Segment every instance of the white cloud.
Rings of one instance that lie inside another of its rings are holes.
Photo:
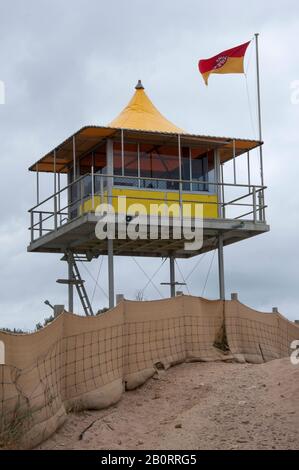
[[[0,36],[0,79],[6,83],[6,104],[0,107],[1,132],[0,152],[2,167],[0,208],[2,216],[0,234],[1,266],[1,325],[31,327],[50,312],[43,302],[46,298],[55,303],[66,303],[66,288],[55,284],[56,277],[62,277],[66,268],[57,255],[39,255],[25,253],[29,239],[27,209],[34,204],[34,176],[27,173],[27,166],[84,124],[105,124],[115,117],[130,98],[137,79],[142,79],[150,96],[164,114],[186,130],[217,135],[253,136],[244,78],[240,76],[213,76],[207,89],[197,71],[197,60],[249,39],[257,30],[260,34],[265,169],[266,183],[270,185],[266,195],[269,206],[268,217],[273,230],[268,234],[226,249],[227,292],[238,291],[246,304],[265,310],[277,305],[288,318],[298,318],[298,219],[299,197],[297,184],[298,164],[298,129],[299,107],[291,104],[290,83],[298,78],[298,54],[296,47],[299,30],[297,1],[262,2],[254,0],[247,4],[234,0],[209,2],[165,0],[156,1],[142,0],[99,2],[95,0],[84,1],[73,0],[71,10],[68,3],[56,0],[35,2],[31,0],[24,2],[15,0],[2,6]],[[127,260],[116,259],[116,290],[133,298],[146,283],[135,264],[130,262],[131,278],[137,279],[133,286],[127,282]],[[212,255],[208,255],[197,273],[190,278],[190,290],[195,294],[201,294]],[[248,83],[253,116],[256,125],[254,56],[252,52],[248,75]],[[205,294],[217,298],[216,257]],[[157,283],[168,279],[168,270],[166,262],[157,279]],[[160,261],[142,260],[150,274]],[[98,290],[95,297],[98,307],[107,303],[105,298]],[[180,263],[187,274],[197,260]],[[156,297],[158,292],[150,285],[146,291],[146,298]],[[103,266],[101,282],[107,289],[106,271]],[[95,275],[99,265],[96,261],[91,269]],[[165,296],[168,292],[167,288],[160,287]]]

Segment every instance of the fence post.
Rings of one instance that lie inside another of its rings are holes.
[[[122,294],[116,294],[116,304],[118,304],[124,300],[124,295]]]
[[[0,341],[0,365],[5,365],[5,343],[2,341]]]

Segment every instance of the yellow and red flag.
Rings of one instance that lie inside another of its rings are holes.
[[[226,74],[231,73],[244,73],[244,58],[247,48],[251,41],[250,41],[243,44],[227,50],[220,53],[208,59],[204,59],[200,60],[198,64],[199,70],[202,75],[207,86],[210,73]]]

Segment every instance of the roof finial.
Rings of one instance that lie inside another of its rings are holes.
[[[136,90],[143,89],[145,88],[143,86],[141,80],[138,80],[138,82],[136,86],[135,87]]]

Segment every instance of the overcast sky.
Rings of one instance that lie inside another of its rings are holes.
[[[42,303],[47,298],[53,303],[67,304],[66,287],[56,284],[56,278],[66,276],[66,266],[57,255],[27,253],[29,220],[27,211],[35,202],[35,176],[27,171],[29,165],[82,126],[90,124],[104,125],[115,117],[131,98],[137,80],[141,79],[151,99],[165,116],[187,131],[203,134],[255,138],[257,133],[254,51],[252,45],[247,54],[248,95],[244,75],[211,76],[209,87],[205,87],[197,69],[197,61],[251,39],[255,32],[260,32],[260,49],[264,148],[267,213],[272,232],[225,248],[226,292],[239,292],[241,302],[268,312],[274,305],[290,319],[299,319],[299,253],[298,240],[299,218],[299,177],[298,138],[299,105],[291,102],[291,84],[299,78],[299,1],[252,1],[149,0],[89,1],[0,0],[0,78],[6,86],[6,103],[0,106],[1,210],[0,243],[1,276],[0,293],[0,326],[31,328],[52,312]],[[210,298],[218,297],[217,256],[209,253],[188,280],[188,288],[193,295],[204,295]],[[118,258],[115,265],[116,289],[132,299],[148,280],[132,259]],[[107,305],[106,297],[100,289],[94,291],[94,283],[83,269],[82,274],[86,280],[95,309]],[[163,296],[168,296],[168,289],[159,283],[168,280],[168,266],[166,262],[155,281]],[[162,260],[141,260],[142,264],[150,277]],[[185,278],[189,275],[197,260],[178,262]],[[99,277],[100,284],[107,292],[107,272],[105,259]],[[145,290],[145,299],[160,298],[157,290],[151,285]],[[97,276],[100,261],[96,261],[90,269]],[[74,306],[81,311],[77,299]]]

